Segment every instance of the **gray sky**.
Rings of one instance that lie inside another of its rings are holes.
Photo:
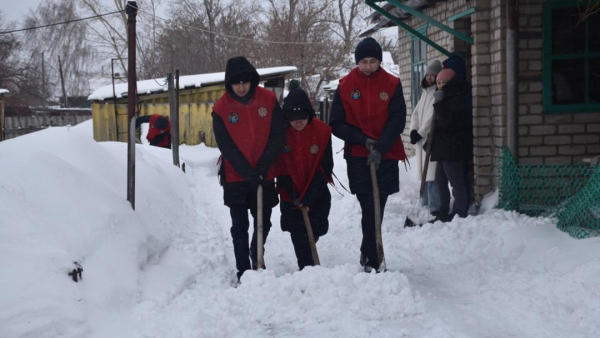
[[[23,21],[25,15],[29,13],[29,9],[35,9],[42,0],[19,0],[15,1],[11,0],[2,1],[4,4],[0,8],[4,15],[6,21],[15,22],[19,23]]]
[[[10,22],[16,22],[18,27],[20,27],[26,15],[28,15],[30,10],[34,11],[45,0],[0,0],[0,10],[4,15],[5,21]],[[169,1],[163,0],[158,14],[162,17],[166,17],[166,10],[168,6]],[[102,2],[109,5],[114,4],[113,0],[102,0]]]

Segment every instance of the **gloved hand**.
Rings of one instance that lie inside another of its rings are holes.
[[[262,175],[256,174],[254,174],[249,180],[248,178],[248,182],[253,189],[256,188],[263,183],[263,179]]]
[[[410,133],[410,139],[411,144],[415,144],[422,139],[422,137],[416,130],[412,130]]]
[[[438,90],[434,92],[434,103],[437,103],[443,100],[444,96],[444,91],[442,90]]]
[[[371,149],[375,147],[375,144],[378,142],[370,138],[367,138],[365,145],[367,149],[371,150]]]
[[[378,169],[382,159],[382,155],[379,151],[375,150],[371,150],[370,154],[367,159],[367,165],[369,166],[372,164],[370,163],[375,163],[376,169]]]

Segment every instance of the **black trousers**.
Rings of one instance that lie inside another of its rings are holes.
[[[245,206],[230,206],[230,213],[232,220],[231,234],[233,241],[234,251],[236,262],[236,266],[239,277],[245,271],[251,269],[257,263],[257,235],[256,231],[257,225],[256,212],[257,208],[255,204],[249,208]],[[263,208],[263,243],[265,243],[271,227],[271,221],[270,221],[272,210],[271,208]],[[253,224],[254,230],[251,242],[249,246],[249,224],[248,209],[250,209],[251,214],[254,219]],[[249,259],[252,259],[252,266]]]
[[[361,223],[363,236],[360,250],[362,254],[366,256],[368,260],[368,265],[376,269],[380,268],[377,254],[375,227],[375,208],[373,194],[356,194],[357,198],[361,206],[362,212],[362,218]],[[389,195],[380,195],[381,216],[383,220],[385,205]]]
[[[450,192],[448,188],[448,182],[450,182],[452,189],[452,194],[455,200],[455,209],[457,214],[461,217],[466,217],[468,213],[469,203],[469,196],[465,179],[465,161],[444,161],[442,162],[437,162],[435,177],[439,192],[440,202],[440,212],[445,213],[449,213],[450,196]]]
[[[300,270],[307,266],[315,266],[314,261],[312,256],[312,252],[310,246],[310,242],[306,231],[294,231],[290,234],[297,260],[298,265]],[[318,240],[319,236],[315,234],[315,244]]]

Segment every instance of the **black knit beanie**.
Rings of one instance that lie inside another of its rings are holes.
[[[355,60],[357,65],[361,59],[368,57],[372,57],[378,59],[381,63],[382,59],[382,49],[380,44],[376,40],[371,37],[367,37],[357,44],[355,51]]]
[[[164,130],[167,129],[168,125],[168,118],[162,116],[158,118],[157,118],[155,122],[155,126],[160,130]]]
[[[288,121],[300,120],[308,117],[310,123],[315,114],[310,100],[308,96],[304,90],[300,89],[295,89],[290,91],[288,95],[284,98],[283,109],[285,116]]]

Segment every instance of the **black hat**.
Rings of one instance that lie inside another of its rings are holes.
[[[382,59],[382,49],[380,44],[376,40],[371,37],[367,37],[357,44],[355,51],[355,60],[357,65],[361,59],[368,57],[372,57],[378,59],[381,63]]]
[[[161,130],[166,130],[168,126],[169,123],[168,118],[162,116],[158,118],[157,118],[155,122],[156,129],[157,128]]]
[[[226,66],[225,77],[225,82],[226,88],[228,92],[232,93],[231,85],[235,83],[246,82],[250,82],[252,90],[257,87],[260,81],[260,77],[258,73],[254,67],[246,58],[242,56],[237,56],[229,59]]]
[[[310,123],[315,114],[310,100],[308,96],[304,90],[300,89],[295,89],[290,91],[284,99],[283,109],[285,116],[288,121],[300,120],[308,118]]]
[[[288,89],[288,90],[292,90],[301,88],[299,80],[293,79],[289,82]]]

